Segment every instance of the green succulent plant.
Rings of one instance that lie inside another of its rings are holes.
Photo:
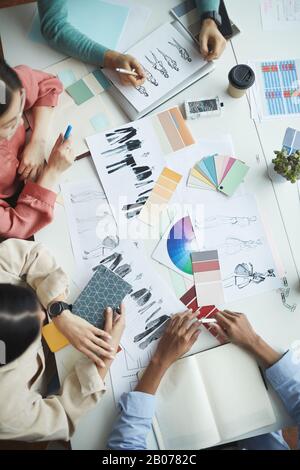
[[[280,151],[274,151],[276,157],[271,161],[274,165],[274,169],[277,173],[285,178],[292,183],[296,183],[300,178],[300,150],[297,150],[296,152],[289,155],[285,149]]]

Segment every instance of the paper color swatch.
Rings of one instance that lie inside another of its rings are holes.
[[[197,300],[199,306],[224,303],[224,299],[221,275],[218,252],[217,250],[207,250],[209,251],[194,252],[191,254],[192,264]]]

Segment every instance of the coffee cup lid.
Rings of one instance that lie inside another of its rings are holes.
[[[251,67],[245,64],[241,64],[234,67],[230,70],[229,75],[228,77],[231,84],[235,87],[242,90],[250,88],[253,84],[255,80],[255,74]]]

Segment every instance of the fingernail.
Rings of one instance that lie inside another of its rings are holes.
[[[108,339],[112,339],[112,336],[108,334],[106,334],[106,336]]]
[[[110,351],[114,351],[114,348],[112,347],[109,348]]]

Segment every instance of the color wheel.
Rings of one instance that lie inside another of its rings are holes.
[[[198,248],[197,247],[196,240],[191,220],[189,216],[187,216],[177,221],[170,230],[167,241],[167,251],[171,261],[179,270],[189,275],[193,275],[192,265],[191,258],[191,252]]]

